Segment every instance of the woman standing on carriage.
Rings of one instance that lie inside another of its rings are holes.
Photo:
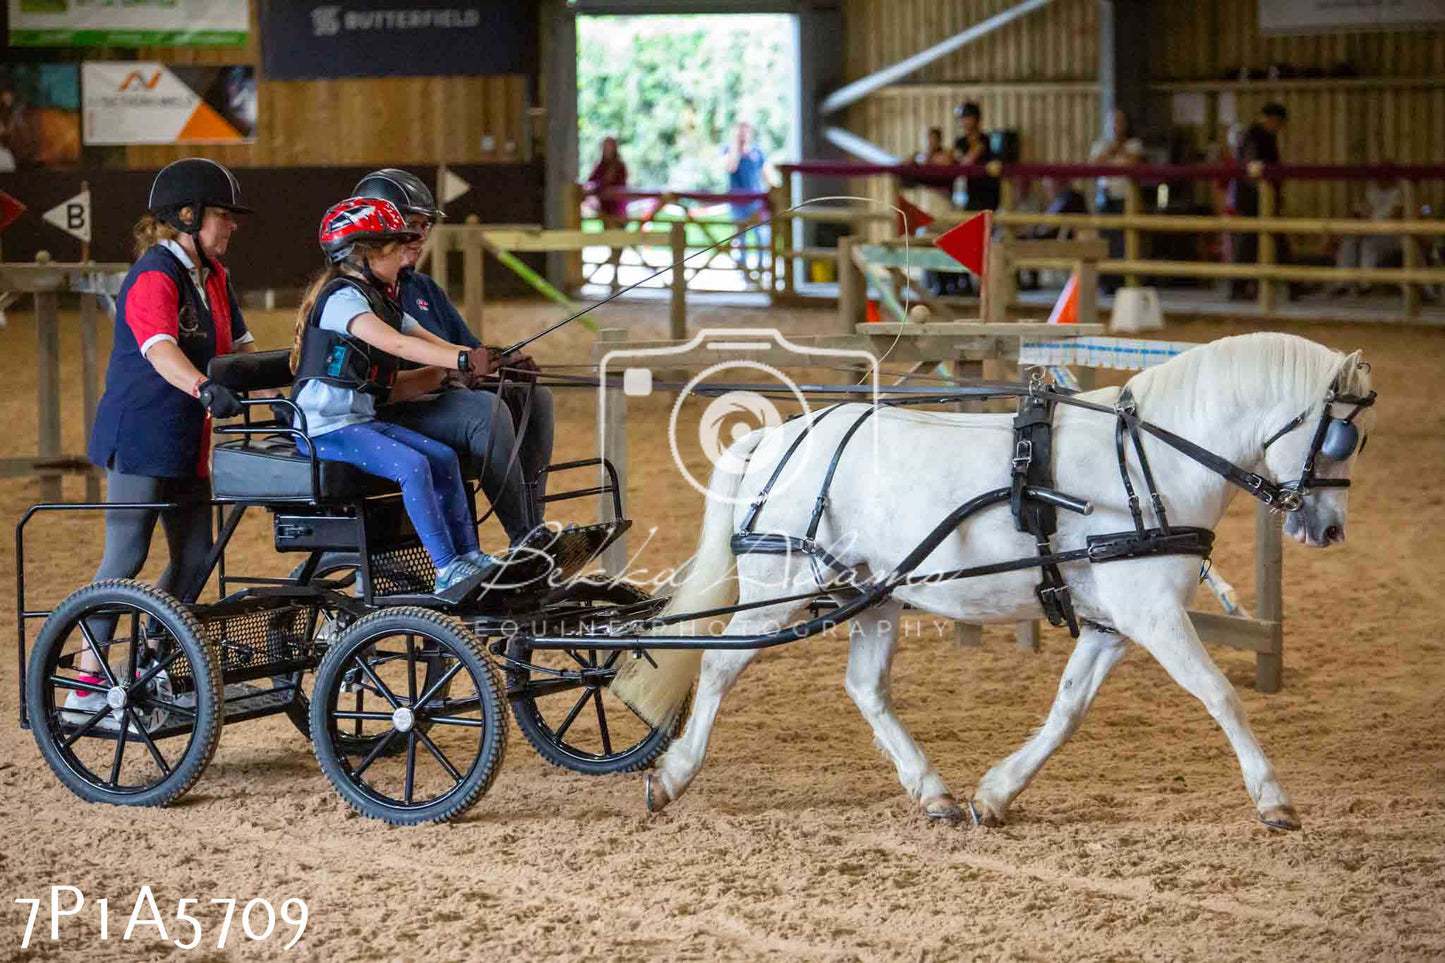
[[[489,348],[466,348],[436,337],[403,311],[391,293],[408,258],[408,245],[419,239],[393,203],[378,198],[351,197],[327,210],[318,237],[329,267],[311,283],[297,315],[291,361],[294,401],[305,417],[305,431],[319,459],[346,462],[359,470],[398,483],[411,522],[436,568],[435,592],[457,602],[485,579],[493,560],[479,550],[459,461],[452,448],[408,428],[377,419],[377,402],[400,402],[438,390],[449,371],[486,375],[495,368]],[[398,371],[402,358],[428,367]]]
[[[123,281],[116,305],[114,345],[107,370],[105,391],[97,407],[87,456],[106,473],[108,502],[175,502],[181,506],[170,510],[108,510],[104,555],[94,579],[133,578],[145,564],[157,519],[161,521],[169,547],[169,564],[156,586],[184,601],[199,594],[211,545],[209,465],[210,419],[236,416],[242,408],[231,390],[208,381],[203,372],[213,357],[235,351],[251,351],[252,340],[227,274],[218,259],[226,253],[240,213],[251,213],[241,204],[237,180],[223,165],[194,157],[172,163],[157,174],[151,189],[146,213],[133,228],[136,261]],[[105,693],[71,691],[66,703],[67,715],[88,717],[106,703]],[[88,650],[81,655],[81,681],[101,685],[99,664]],[[109,640],[115,624],[97,620],[91,625],[101,644]],[[98,724],[104,729],[118,726],[109,713]]]

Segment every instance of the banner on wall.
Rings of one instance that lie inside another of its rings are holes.
[[[84,143],[92,145],[253,142],[257,113],[255,68],[249,65],[214,67],[170,67],[154,62],[87,62],[83,64],[83,115]]]
[[[79,70],[76,64],[0,64],[0,173],[43,166],[76,164],[80,159],[81,127]]]
[[[535,47],[535,4],[490,0],[351,0],[341,3],[295,2],[267,2],[260,7],[262,50],[265,74],[271,80],[419,75],[528,73],[528,51]]]
[[[1421,26],[1445,24],[1445,0],[1258,0],[1259,26],[1262,33],[1289,34],[1303,34],[1379,30],[1396,30]]]
[[[238,46],[246,43],[249,26],[248,0],[53,0],[8,0],[9,42],[12,46]]]

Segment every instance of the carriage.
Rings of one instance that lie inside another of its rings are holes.
[[[504,698],[527,739],[552,763],[592,775],[647,768],[663,754],[684,716],[697,665],[670,672],[651,653],[667,650],[707,651],[719,670],[703,673],[687,734],[647,780],[648,807],[667,806],[697,773],[718,703],[753,651],[814,636],[850,619],[863,624],[852,650],[886,652],[894,643],[871,608],[912,603],[933,611],[964,606],[944,597],[964,580],[978,580],[994,606],[1034,607],[1082,641],[1074,656],[1091,683],[1085,696],[1061,688],[1060,700],[1089,699],[1106,672],[1092,667],[1126,635],[1148,648],[1184,686],[1223,705],[1227,733],[1248,732],[1222,677],[1183,616],[1192,565],[1207,557],[1231,486],[1286,514],[1299,540],[1323,546],[1341,539],[1349,466],[1365,442],[1356,418],[1375,404],[1364,363],[1297,338],[1255,334],[1172,359],[1148,384],[1087,398],[1044,382],[896,388],[869,404],[828,406],[780,427],[773,453],[738,474],[715,473],[711,492],[747,509],[718,511],[711,496],[695,566],[671,599],[652,598],[622,581],[578,576],[626,528],[616,471],[602,458],[551,465],[545,473],[600,466],[610,483],[541,497],[538,478],[529,480],[534,523],[544,502],[610,493],[614,519],[557,530],[538,524],[489,581],[457,604],[429,593],[431,570],[395,490],[344,465],[297,454],[305,420],[252,422],[250,413],[275,398],[246,398],[244,423],[216,430],[239,438],[216,446],[211,467],[219,533],[205,573],[218,572],[221,599],[213,603],[186,602],[133,581],[104,581],[79,589],[50,612],[25,607],[24,528],[37,511],[115,509],[115,505],[40,505],[16,526],[22,717],[60,780],[88,800],[145,805],[167,804],[193,785],[214,752],[221,724],[283,712],[310,738],[322,770],[347,802],[363,814],[401,824],[446,820],[463,813],[489,788],[507,744]],[[938,519],[926,498],[865,528],[867,573],[830,553],[819,532],[825,516],[848,503],[878,506],[863,486],[839,492],[837,467],[859,429],[899,406],[988,398],[1016,398],[1011,445],[997,449],[999,468],[938,458],[932,470],[1008,482],[978,492]],[[886,689],[889,658],[880,654],[848,682],[877,733],[904,734],[889,751],[928,816],[957,820],[961,810],[883,701],[865,697]],[[286,578],[229,575],[224,549],[251,506],[271,512],[276,550],[306,556]],[[210,376],[244,395],[290,384],[285,351],[216,358]],[[959,527],[986,509],[1009,504],[1013,523],[978,524],[981,547],[1016,556],[929,573],[916,570],[948,541],[943,557],[962,561]],[[997,822],[1026,779],[994,767],[969,805],[975,822]],[[801,592],[759,598],[777,578],[757,578],[780,556],[804,559],[813,581]],[[1283,829],[1300,825],[1281,787],[1262,780],[1251,788],[1263,821]],[[1237,412],[1198,401],[1196,387],[1248,369],[1253,384],[1229,395]],[[1165,412],[1195,411],[1201,444],[1140,416],[1141,399]],[[608,701],[650,665],[658,672],[661,702]],[[1171,524],[1144,439],[1168,467],[1172,510],[1208,525]],[[107,705],[78,720],[57,700],[74,690],[104,693]],[[773,491],[790,463],[818,482],[817,498]],[[667,627],[723,615],[734,617],[728,633],[699,636]],[[733,558],[752,570],[733,604],[718,594]],[[1246,774],[1270,769],[1251,734],[1235,746]],[[794,457],[809,434],[824,436],[832,458]],[[763,531],[756,524],[771,497],[791,523]],[[83,650],[102,663],[101,685],[77,677]],[[1055,488],[1053,451],[1067,444],[1060,471],[1082,497]],[[1031,757],[1033,772],[1062,740],[1047,727],[1038,735],[1052,748]],[[735,500],[749,470],[761,487],[753,499]],[[26,663],[26,624],[45,620]],[[733,445],[751,454],[767,432],[754,432]],[[1149,565],[1156,592],[1132,590]],[[1113,460],[1092,455],[1111,434]],[[855,401],[847,385],[817,391]],[[1055,532],[1080,546],[1055,549]],[[1248,458],[1244,468],[1217,452]]]
[[[25,528],[38,513],[158,508],[163,504],[51,504],[32,507],[16,525],[21,725],[32,729],[42,755],[66,787],[88,801],[153,806],[171,803],[195,784],[216,750],[222,725],[281,714],[312,740],[322,771],[360,813],[401,824],[450,819],[466,811],[488,788],[502,763],[507,741],[507,704],[518,727],[548,761],[579,773],[602,774],[643,769],[667,746],[671,727],[647,725],[602,693],[626,652],[575,646],[533,652],[528,637],[595,632],[610,621],[645,619],[663,604],[629,583],[579,574],[628,528],[615,470],[602,458],[552,464],[545,474],[602,468],[610,482],[542,497],[540,478],[528,479],[531,520],[539,524],[544,503],[610,493],[613,519],[559,530],[539,525],[487,585],[457,606],[431,595],[433,570],[393,485],[349,467],[298,454],[293,439],[305,433],[269,413],[279,398],[245,397],[243,421],[215,431],[233,437],[216,445],[211,466],[217,534],[201,585],[216,574],[220,599],[198,602],[195,591],[173,595],[131,579],[85,585],[50,610],[30,609],[26,600]],[[286,577],[251,576],[227,571],[225,549],[250,509],[270,512],[275,550],[302,559]],[[209,376],[246,396],[289,386],[292,377],[285,350],[217,357]],[[107,708],[82,716],[63,707],[70,691],[105,692]],[[87,650],[99,661],[102,685],[80,681],[80,654]],[[27,646],[27,625],[44,619],[33,645]]]

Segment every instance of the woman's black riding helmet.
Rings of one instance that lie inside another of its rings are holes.
[[[375,170],[359,181],[351,195],[355,197],[366,197],[389,201],[399,209],[403,215],[419,215],[427,218],[430,223],[445,217],[444,212],[439,208],[431,191],[419,177],[406,171],[393,168]]]
[[[158,173],[151,188],[147,207],[159,220],[184,233],[196,234],[200,231],[206,207],[219,207],[238,213],[253,213],[252,209],[241,204],[238,181],[228,169],[216,162],[201,158],[188,158],[173,162]],[[192,221],[186,222],[178,214],[187,206],[193,207],[195,215]]]

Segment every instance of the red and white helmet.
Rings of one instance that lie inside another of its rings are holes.
[[[395,240],[405,243],[420,240],[421,234],[407,227],[405,220],[396,206],[389,201],[376,198],[352,197],[332,206],[322,218],[319,233],[319,244],[330,262],[336,263],[347,260],[357,242],[383,242]]]

